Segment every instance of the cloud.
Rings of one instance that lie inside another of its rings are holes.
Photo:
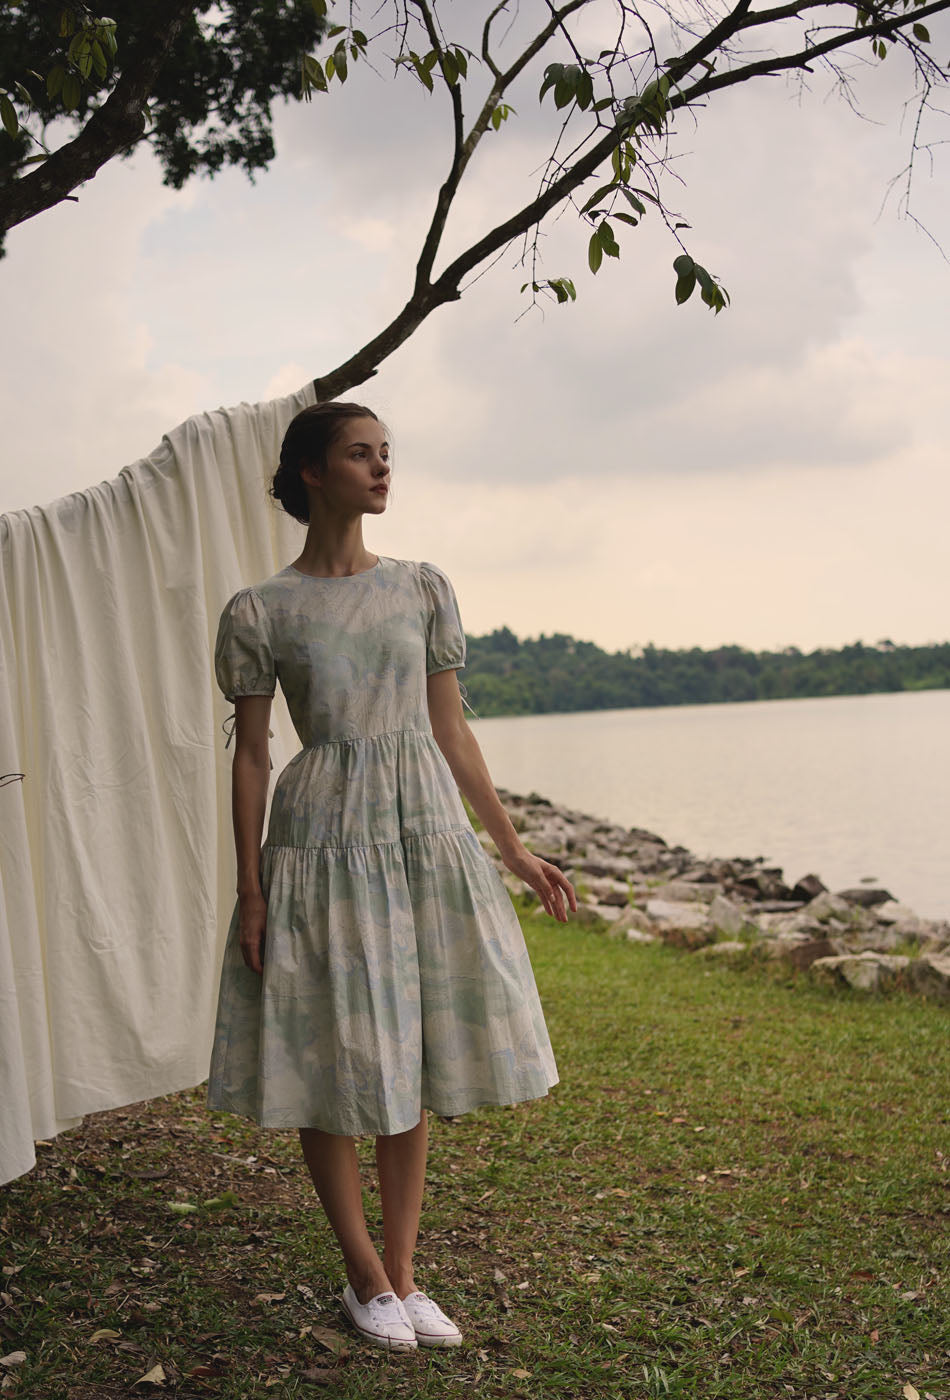
[[[544,227],[541,274],[574,276],[578,304],[525,315],[519,248],[514,246],[455,303],[439,309],[354,397],[371,403],[394,430],[397,490],[384,518],[366,524],[369,546],[381,553],[434,559],[458,577],[465,624],[476,632],[506,622],[522,634],[560,629],[610,645],[736,641],[778,645],[938,634],[941,561],[934,521],[945,518],[946,342],[950,289],[938,252],[889,212],[875,223],[888,179],[906,160],[908,133],[896,130],[901,75],[887,63],[866,73],[873,126],[817,91],[801,100],[781,79],[720,95],[678,139],[670,202],[688,218],[687,247],[730,288],[733,306],[715,319],[697,302],[673,306],[671,262],[679,248],[654,214],[621,235],[622,258],[586,272],[588,227],[571,211]],[[0,510],[34,503],[100,480],[154,447],[164,430],[200,408],[281,394],[345,360],[403,306],[451,147],[446,105],[405,75],[393,84],[357,67],[343,90],[277,113],[278,161],[252,185],[234,170],[175,195],[147,155],[109,167],[70,204],[14,231],[3,267],[10,308],[3,383],[6,460],[0,475]],[[527,74],[514,117],[475,156],[447,236],[446,258],[533,190],[553,112],[537,107],[538,73]],[[945,183],[920,184],[929,226],[946,229],[950,208]]]

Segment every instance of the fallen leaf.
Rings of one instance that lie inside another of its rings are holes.
[[[734,1271],[733,1278],[739,1278],[749,1273],[750,1269],[748,1267],[744,1267],[738,1269]]]
[[[326,1368],[313,1366],[299,1373],[300,1379],[310,1384],[327,1386],[334,1383],[338,1373],[332,1368]]]
[[[120,1340],[122,1333],[113,1329],[103,1328],[95,1331],[89,1338],[89,1342],[93,1343],[104,1340]]]
[[[906,1400],[920,1400],[919,1392],[917,1390],[910,1382],[903,1384],[902,1393]]]
[[[164,1386],[166,1379],[166,1375],[161,1363],[157,1363],[155,1366],[133,1383],[133,1388],[143,1385],[156,1386]]]
[[[880,1337],[879,1330],[876,1328],[869,1333],[869,1338],[872,1342],[877,1343]]]
[[[286,1297],[286,1291],[279,1293],[261,1293],[255,1296],[252,1301],[256,1304],[263,1304],[283,1301]]]
[[[521,1368],[516,1368],[509,1373],[514,1377],[521,1379],[527,1379],[531,1377],[531,1372]]]
[[[198,1208],[196,1205],[186,1202],[168,1202],[168,1209],[171,1213],[182,1216],[197,1212]]]
[[[297,1291],[307,1300],[313,1301],[315,1296],[312,1288],[305,1284],[297,1284]]]
[[[0,1358],[0,1365],[9,1368],[15,1367],[23,1364],[27,1358],[25,1351],[14,1351]]]
[[[311,1328],[310,1336],[328,1351],[337,1356],[343,1356],[347,1354],[349,1342],[347,1338],[338,1332],[330,1328],[314,1324]]]

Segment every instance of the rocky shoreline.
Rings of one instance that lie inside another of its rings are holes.
[[[534,792],[522,797],[499,787],[498,795],[528,848],[566,872],[578,895],[578,910],[570,918],[638,943],[665,942],[710,958],[757,956],[778,959],[821,980],[871,992],[902,984],[916,993],[950,1002],[950,921],[921,918],[884,889],[868,884],[832,893],[814,873],[789,886],[780,867],[767,866],[762,857],[700,860],[683,846],[670,846],[662,837],[638,828],[626,828],[555,803]],[[502,865],[487,832],[478,833],[511,893],[522,894],[527,887]]]

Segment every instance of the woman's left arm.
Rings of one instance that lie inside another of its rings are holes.
[[[476,739],[464,715],[456,670],[443,670],[427,676],[427,696],[430,721],[435,739],[446,759],[457,784],[494,842],[505,866],[536,891],[546,912],[562,922],[567,920],[566,902],[576,912],[576,895],[571,883],[559,868],[528,851],[515,830],[498,796]]]

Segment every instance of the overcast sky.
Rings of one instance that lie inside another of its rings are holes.
[[[587,228],[569,211],[545,233],[543,276],[573,276],[578,303],[519,318],[524,273],[512,249],[454,305],[440,309],[355,397],[385,417],[397,446],[393,497],[384,517],[366,522],[365,541],[373,553],[434,560],[452,576],[470,634],[506,624],[521,636],[563,631],[608,647],[740,644],[756,648],[836,646],[857,640],[922,643],[950,636],[947,522],[950,517],[950,267],[931,239],[884,198],[910,152],[906,73],[893,61],[868,67],[860,88],[870,120],[861,121],[816,77],[811,95],[780,78],[719,95],[679,139],[669,199],[690,223],[689,248],[730,290],[733,306],[716,318],[697,300],[675,307],[671,263],[678,250],[655,218],[622,233],[622,258],[587,273]],[[12,231],[1,267],[4,313],[0,511],[20,509],[96,483],[155,448],[163,432],[195,411],[286,393],[345,359],[389,319],[408,296],[421,233],[448,160],[447,104],[405,78],[395,84],[358,70],[343,90],[276,111],[277,161],[253,186],[236,171],[173,193],[147,152],[109,166],[70,202]],[[553,108],[538,111],[533,72],[510,122],[478,152],[450,228],[447,255],[505,215],[531,191]],[[918,167],[913,212],[950,249],[950,147]]]

